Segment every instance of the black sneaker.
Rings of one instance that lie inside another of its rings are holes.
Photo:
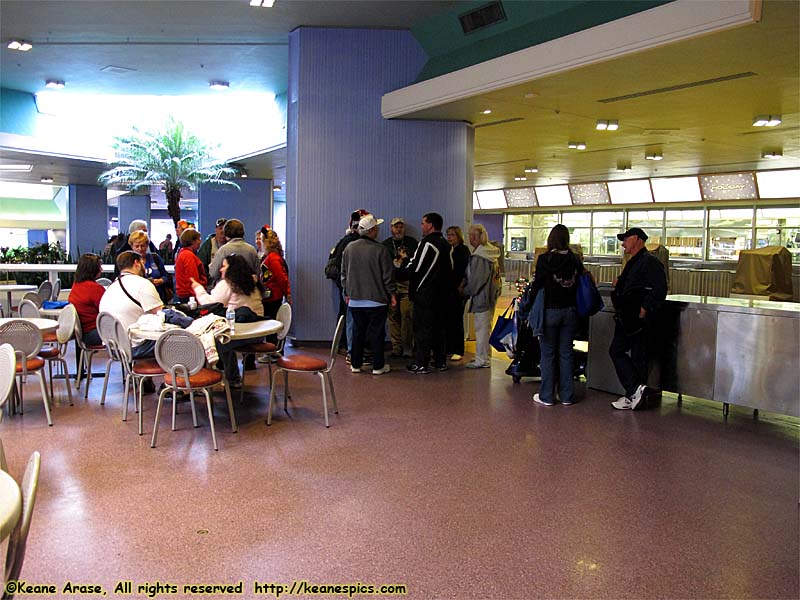
[[[427,374],[430,372],[426,366],[419,365],[415,363],[411,364],[407,365],[406,370],[411,373],[420,374]]]
[[[448,370],[448,367],[446,363],[439,364],[433,363],[432,368],[441,372]]]

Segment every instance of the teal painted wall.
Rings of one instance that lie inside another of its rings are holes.
[[[33,95],[29,93],[0,87],[0,131],[13,134],[30,136],[34,135],[37,119],[39,115]]]
[[[411,31],[430,58],[418,76],[417,82],[432,78],[558,38],[668,3],[673,0],[627,0],[623,1],[599,0],[561,0],[523,1],[505,0],[503,4],[507,20],[467,35],[463,33],[458,16],[472,9],[485,5],[486,1],[475,1],[473,7],[450,12],[433,19]]]

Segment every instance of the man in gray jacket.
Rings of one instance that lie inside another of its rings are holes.
[[[381,375],[390,371],[390,366],[385,364],[384,353],[385,328],[389,305],[393,310],[397,304],[393,262],[391,255],[383,245],[376,241],[382,219],[376,219],[370,213],[361,218],[358,224],[359,238],[346,246],[343,253],[341,269],[341,279],[344,296],[353,317],[353,335],[351,357],[351,372],[356,373],[361,372],[365,345],[369,345],[373,353],[373,375]]]

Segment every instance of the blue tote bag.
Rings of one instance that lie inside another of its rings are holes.
[[[517,326],[514,316],[516,298],[508,307],[501,316],[499,316],[491,333],[489,341],[491,346],[500,352],[513,352],[517,336]]]
[[[604,308],[605,304],[589,272],[585,271],[578,277],[577,294],[577,312],[580,317],[589,317],[595,314]]]

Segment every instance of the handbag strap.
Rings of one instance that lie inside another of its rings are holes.
[[[125,276],[121,275],[118,279],[119,284],[123,292],[127,295],[130,300],[136,304],[140,308],[142,308],[142,304],[138,301],[127,291],[122,282],[122,278]]]

